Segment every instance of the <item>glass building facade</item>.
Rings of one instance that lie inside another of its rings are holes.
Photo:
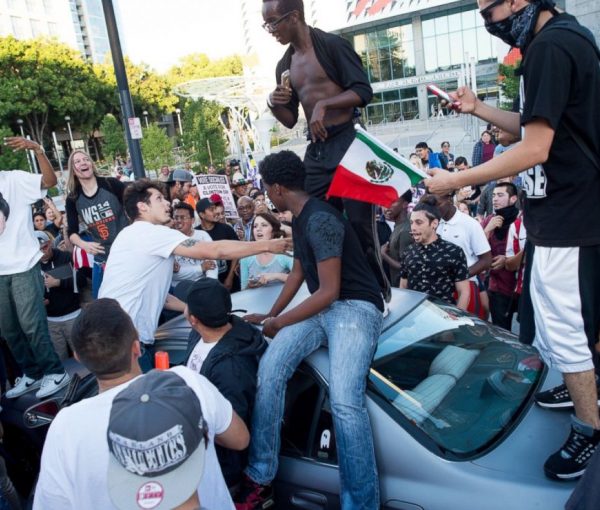
[[[70,0],[70,8],[76,36],[77,46],[81,53],[87,58],[99,63],[103,62],[106,56],[110,54],[110,48],[101,0]]]
[[[414,11],[402,16],[384,18],[363,27],[356,26],[336,31],[347,38],[361,57],[375,93],[372,101],[366,109],[367,120],[374,123],[425,118],[433,113],[432,107],[437,104],[437,99],[426,91],[426,84],[432,82],[447,90],[456,90],[465,63],[474,60],[476,64],[478,93],[484,97],[494,97],[498,94],[497,75],[497,42],[486,31],[475,1],[448,2],[448,8],[439,7],[432,12]]]

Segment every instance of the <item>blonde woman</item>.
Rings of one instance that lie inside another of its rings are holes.
[[[118,233],[129,223],[122,207],[124,184],[115,178],[98,176],[94,163],[87,153],[77,149],[70,156],[68,161],[69,179],[68,177],[66,206],[69,240],[75,245],[94,257],[94,261],[92,273],[92,295],[96,298],[101,284],[105,265],[112,244]],[[80,221],[84,224],[91,240],[84,240],[80,235]]]

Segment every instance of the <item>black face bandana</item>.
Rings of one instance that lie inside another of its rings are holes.
[[[540,0],[527,6],[503,20],[496,22],[488,23],[484,26],[490,34],[499,38],[511,47],[516,47],[524,51],[532,40],[535,28],[539,15],[542,10],[549,10],[557,14],[554,2],[549,0]]]
[[[510,205],[508,206],[494,211],[494,214],[503,218],[503,222],[502,226],[494,230],[494,236],[499,240],[504,240],[506,237],[511,224],[515,221],[518,216],[519,212],[518,208],[514,205]]]

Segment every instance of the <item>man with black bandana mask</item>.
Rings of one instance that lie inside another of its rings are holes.
[[[451,95],[456,109],[462,113],[470,113],[511,133],[521,136],[521,142],[505,153],[469,171],[452,174],[438,169],[426,184],[432,192],[439,193],[521,173],[526,194],[523,216],[528,235],[527,258],[521,309],[521,341],[535,344],[546,364],[562,372],[565,384],[536,396],[537,404],[547,408],[575,407],[571,432],[564,445],[545,462],[544,469],[547,476],[561,480],[577,479],[585,470],[590,458],[600,444],[600,421],[595,366],[598,371],[597,346],[600,320],[600,222],[589,220],[600,216],[600,54],[592,34],[567,13],[559,13],[550,0],[478,0],[481,14],[490,33],[519,48],[523,54],[520,113],[502,111],[485,104],[464,86]]]
[[[516,309],[515,293],[516,281],[515,272],[505,269],[507,239],[509,227],[518,218],[519,211],[516,206],[517,198],[517,188],[512,182],[497,182],[493,190],[492,197],[494,213],[483,219],[482,224],[486,236],[490,244],[492,255],[492,262],[490,267],[488,293],[492,323],[510,331],[511,329],[513,315]]]

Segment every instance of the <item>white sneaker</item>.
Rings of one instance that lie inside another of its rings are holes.
[[[71,379],[69,375],[66,372],[61,374],[49,374],[44,376],[41,381],[41,386],[40,390],[36,393],[36,397],[41,399],[51,395],[55,393],[64,387],[68,385]]]
[[[21,377],[16,379],[15,384],[12,389],[8,390],[5,394],[6,398],[16,398],[28,392],[39,388],[42,380],[36,380],[24,375]]]

